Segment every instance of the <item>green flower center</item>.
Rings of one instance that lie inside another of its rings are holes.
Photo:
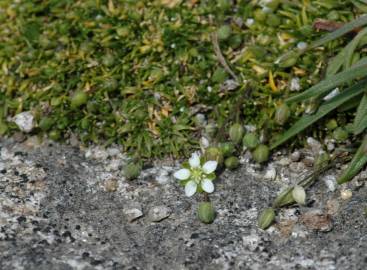
[[[191,172],[192,179],[197,183],[199,184],[202,179],[203,175],[203,170],[202,172],[201,168],[193,168]]]

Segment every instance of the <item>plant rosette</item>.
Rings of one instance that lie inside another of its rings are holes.
[[[197,192],[202,193],[202,192],[211,193],[214,191],[214,187],[213,180],[216,178],[215,171],[218,165],[218,161],[211,161],[213,160],[206,161],[196,153],[193,153],[190,159],[182,164],[182,168],[174,173],[174,177],[179,180],[181,185],[185,187],[185,192],[186,196],[191,197]]]

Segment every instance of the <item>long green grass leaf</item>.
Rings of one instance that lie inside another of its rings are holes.
[[[367,24],[367,15],[363,15],[357,19],[345,24],[340,28],[326,35],[320,39],[310,44],[307,49],[312,49],[320,46],[328,42],[338,38],[348,33],[356,28],[363,26]]]
[[[337,73],[343,65],[343,64],[345,60],[346,48],[348,47],[345,47],[333,58],[331,60],[328,64],[328,66],[326,72],[326,77],[328,77]]]
[[[353,133],[356,135],[361,133],[367,126],[367,94],[366,92],[363,96],[362,100],[361,100],[357,110],[356,116],[354,120],[353,127]]]
[[[312,97],[319,96],[325,94],[330,90],[344,83],[349,82],[354,79],[360,77],[367,75],[367,64],[364,60],[363,64],[357,64],[349,69],[331,76],[327,78],[298,95],[291,97],[286,100],[286,103],[303,101]]]
[[[361,169],[367,164],[367,135],[366,135],[363,140],[362,144],[361,144],[353,158],[348,167],[343,173],[337,180],[338,184],[342,184],[347,182],[351,180],[354,176],[358,174]]]
[[[307,51],[323,45],[328,42],[336,39],[342,36],[356,28],[363,26],[367,24],[367,15],[364,15],[350,22],[345,24],[340,28],[334,31],[311,43],[306,49],[299,51],[296,52],[292,50],[278,58],[279,59],[275,62],[286,61],[287,58],[294,57],[295,52],[298,56],[300,55]]]
[[[330,100],[324,103],[318,110],[315,114],[311,115],[304,116],[299,120],[289,129],[284,133],[271,145],[271,149],[273,149],[287,141],[289,139],[305,129],[309,126],[317,121],[321,118],[347,101],[360,94],[364,92],[367,88],[367,78],[364,79],[352,86]]]
[[[345,69],[350,68],[352,64],[352,60],[354,51],[356,50],[360,43],[362,39],[367,33],[367,28],[364,28],[362,31],[357,34],[354,38],[348,45],[346,49],[345,60]]]

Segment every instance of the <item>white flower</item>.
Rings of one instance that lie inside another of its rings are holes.
[[[203,191],[207,193],[212,193],[214,190],[214,186],[213,181],[215,177],[214,173],[218,165],[217,161],[208,161],[201,165],[200,156],[196,153],[194,153],[189,160],[190,169],[185,168],[181,169],[174,173],[175,178],[181,181],[185,181],[185,192],[186,196],[191,197],[197,192],[199,185]]]

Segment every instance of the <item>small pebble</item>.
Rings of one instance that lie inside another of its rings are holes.
[[[114,192],[116,191],[118,187],[118,183],[117,180],[113,179],[111,179],[106,181],[105,180],[104,186],[106,191],[109,192]]]
[[[322,149],[322,147],[321,143],[317,140],[311,137],[308,137],[307,139],[307,143],[309,147],[310,147],[312,151],[315,155],[319,154]]]
[[[265,174],[264,177],[266,179],[274,180],[276,177],[277,173],[275,168],[273,167],[272,167],[268,169]]]
[[[294,172],[303,172],[305,169],[305,164],[301,162],[293,162],[289,165],[289,169]]]
[[[31,131],[34,127],[35,123],[34,122],[34,117],[31,112],[27,111],[18,114],[14,116],[13,120],[20,130],[27,133]]]
[[[287,166],[291,163],[291,159],[290,159],[286,157],[283,158],[281,158],[278,162],[277,160],[277,164],[281,165],[282,166]]]
[[[351,198],[352,196],[352,191],[348,189],[344,190],[342,190],[340,196],[341,194],[341,197],[343,200],[347,200]]]
[[[336,177],[333,175],[326,175],[322,177],[322,179],[327,187],[329,191],[333,192],[334,191],[336,190],[336,184],[337,186]]]
[[[129,222],[132,222],[139,218],[143,216],[143,213],[140,204],[136,204],[131,206],[130,207],[123,210],[123,212],[127,218]]]
[[[290,156],[291,161],[296,162],[300,160],[301,154],[299,151],[294,151],[296,152],[293,152]]]
[[[148,217],[150,221],[155,222],[159,222],[169,217],[171,213],[171,209],[163,205],[161,206],[156,206],[150,209],[148,213]]]
[[[301,161],[303,162],[305,166],[310,167],[312,167],[314,163],[314,158],[312,157],[306,157]]]

